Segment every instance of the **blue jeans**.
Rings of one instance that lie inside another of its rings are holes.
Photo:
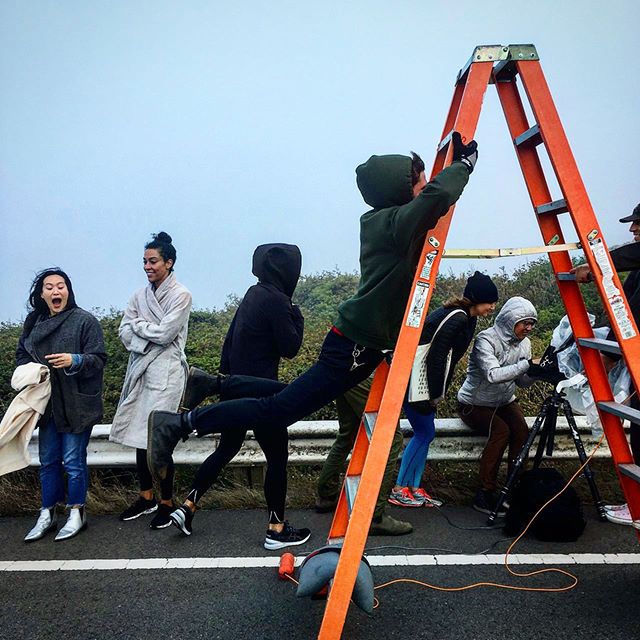
[[[414,410],[409,403],[405,402],[404,407],[405,413],[412,427],[414,434],[403,453],[397,481],[397,485],[405,487],[418,488],[421,482],[425,467],[430,444],[435,436],[435,411],[425,415]]]
[[[65,502],[65,491],[64,472],[67,477],[67,506],[85,505],[88,483],[87,448],[91,432],[91,428],[81,433],[59,433],[52,418],[48,423],[39,429],[39,447],[40,475],[42,498],[42,508],[52,508],[58,503]]]

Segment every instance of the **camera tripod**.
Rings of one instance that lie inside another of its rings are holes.
[[[527,459],[535,438],[539,434],[540,436],[532,468],[537,470],[545,452],[548,457],[552,457],[557,424],[558,410],[562,409],[567,421],[574,444],[581,464],[585,463],[587,458],[581,438],[579,434],[572,409],[563,392],[555,390],[543,402],[525,443],[517,457],[509,474],[506,482],[500,492],[495,508],[488,518],[488,525],[494,524],[498,513],[503,504],[508,497],[523,465]],[[605,508],[594,478],[594,474],[587,463],[582,472],[588,483],[595,506],[601,520],[606,522]]]

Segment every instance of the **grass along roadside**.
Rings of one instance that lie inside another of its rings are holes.
[[[200,502],[202,509],[243,509],[266,508],[262,489],[263,467],[239,467],[227,469]],[[93,515],[118,514],[136,499],[137,481],[133,468],[102,469],[91,469],[87,509]],[[465,462],[438,462],[428,465],[423,480],[423,485],[428,492],[450,504],[469,505],[476,489],[478,464]],[[40,507],[39,471],[33,467],[0,477],[0,516],[33,515]],[[289,472],[287,504],[289,508],[313,508],[316,483],[319,472],[319,467],[290,467]],[[605,460],[596,460],[592,465],[600,492],[606,504],[624,502],[612,462]],[[192,466],[181,466],[176,469],[175,496],[178,501],[188,493],[196,468]],[[567,478],[577,469],[578,461],[558,460],[543,463],[557,469]],[[586,480],[579,478],[574,481],[574,485],[583,502],[583,508],[588,509],[592,501]]]

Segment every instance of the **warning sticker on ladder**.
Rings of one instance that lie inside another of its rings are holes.
[[[615,322],[620,330],[623,339],[628,339],[634,337],[636,333],[632,325],[627,309],[621,296],[620,291],[613,282],[614,271],[608,254],[603,245],[601,238],[594,238],[589,241],[590,248],[595,260],[599,267],[603,277],[602,283],[608,303],[612,311]]]
[[[427,254],[425,259],[425,263],[421,272],[420,277],[424,279],[429,279],[431,274],[433,265],[438,253],[437,249],[428,253]]]
[[[417,282],[412,298],[410,310],[407,319],[406,326],[416,328],[420,326],[420,322],[425,309],[427,296],[430,285],[427,283]]]

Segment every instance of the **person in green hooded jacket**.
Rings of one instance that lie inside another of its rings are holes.
[[[221,401],[212,405],[180,414],[154,410],[149,417],[149,455],[152,468],[161,479],[171,462],[172,451],[181,439],[186,440],[194,431],[197,436],[256,426],[283,429],[314,412],[369,377],[385,356],[385,350],[394,350],[426,234],[460,197],[477,160],[477,143],[464,144],[458,132],[452,134],[453,162],[427,183],[423,162],[417,154],[372,156],[356,169],[358,187],[365,201],[373,208],[361,217],[360,246],[360,281],[356,294],[339,307],[336,322],[326,336],[317,362],[280,392],[266,397],[254,397],[259,394],[249,379],[235,380],[236,376],[218,376],[215,386]],[[289,532],[285,522],[282,536],[295,536],[295,529]],[[185,526],[189,526],[192,513],[185,513]]]

